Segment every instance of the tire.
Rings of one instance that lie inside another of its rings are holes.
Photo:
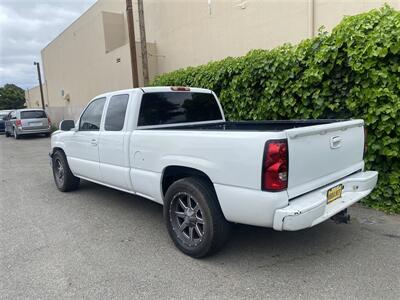
[[[201,258],[215,253],[222,248],[229,236],[230,229],[230,225],[226,220],[222,212],[216,195],[212,187],[205,181],[200,178],[192,177],[188,177],[174,182],[169,188],[165,196],[164,211],[164,216],[168,232],[176,247],[184,253],[195,258]]]
[[[46,137],[50,137],[51,135],[51,133],[45,133],[44,136]]]
[[[71,171],[64,153],[61,151],[56,151],[52,157],[52,167],[54,180],[56,185],[59,190],[63,192],[67,192],[75,190],[79,188],[80,180],[79,178],[74,176]]]
[[[5,133],[5,137],[10,137],[10,135],[6,130]]]
[[[14,127],[13,130],[13,135],[16,140],[20,139],[20,137]]]

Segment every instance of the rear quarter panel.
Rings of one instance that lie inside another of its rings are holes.
[[[213,183],[246,188],[256,190],[261,190],[261,171],[264,147],[266,140],[285,137],[283,132],[250,132],[198,131],[157,130],[137,130],[132,133],[130,148],[132,155],[132,174],[134,190],[138,193],[153,199],[158,202],[162,202],[161,183],[162,171],[169,166],[184,166],[199,170],[207,174]]]

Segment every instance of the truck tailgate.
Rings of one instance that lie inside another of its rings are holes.
[[[364,140],[363,120],[353,120],[347,121],[285,130],[288,142],[289,159],[288,194],[290,199],[310,191],[333,182],[339,179],[349,175],[363,168],[364,164],[363,162]]]

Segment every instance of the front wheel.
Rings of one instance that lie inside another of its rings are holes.
[[[52,166],[55,183],[58,189],[63,192],[66,192],[78,189],[79,188],[80,180],[79,178],[74,176],[71,171],[68,164],[65,154],[60,151],[58,151],[53,154],[52,161]]]
[[[7,131],[5,131],[5,137],[10,137],[10,133]]]
[[[229,235],[230,225],[226,220],[221,210],[215,193],[210,184],[200,178],[189,177],[179,180],[172,184],[166,193],[164,207],[164,216],[169,234],[175,244],[179,250],[192,257],[198,258],[206,256],[216,252],[222,248]]]

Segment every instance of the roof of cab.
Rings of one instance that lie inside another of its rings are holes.
[[[94,98],[106,97],[112,94],[129,93],[140,89],[141,90],[145,93],[160,92],[173,92],[172,87],[170,86],[157,86],[155,87],[147,87],[137,88],[127,89],[112,91],[98,95]],[[203,93],[211,93],[212,91],[208,89],[199,88],[193,87],[188,87],[190,90],[190,92]]]
[[[144,87],[142,88],[143,92],[147,93],[156,92],[173,92],[172,88],[176,88],[177,87],[165,86],[158,86],[156,87]],[[207,89],[192,87],[186,87],[190,89],[190,92],[205,93],[211,93],[211,90]]]
[[[28,108],[26,109],[16,109],[15,111],[23,112],[26,111],[45,111],[41,108]]]

